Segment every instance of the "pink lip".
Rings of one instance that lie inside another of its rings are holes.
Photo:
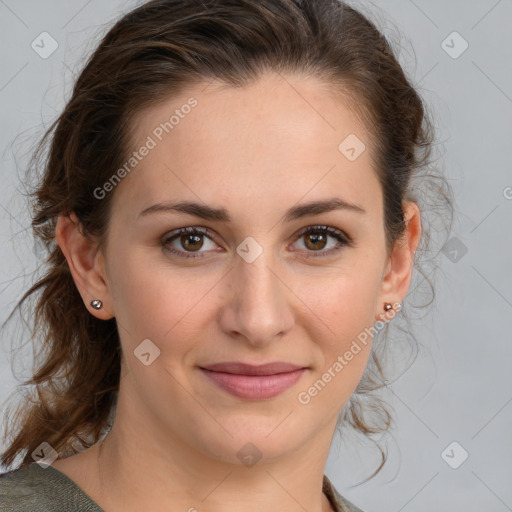
[[[221,388],[237,397],[251,399],[260,399],[271,398],[283,392],[299,380],[306,368],[291,364],[278,362],[257,366],[234,362],[220,363],[200,368],[201,371]]]

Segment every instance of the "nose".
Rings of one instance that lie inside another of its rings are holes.
[[[220,312],[220,328],[229,336],[237,338],[253,346],[264,347],[279,337],[283,336],[293,328],[295,321],[294,305],[300,301],[293,291],[293,283],[282,265],[278,265],[270,252],[265,251],[254,261],[250,263],[237,256],[234,263],[234,267],[229,273],[227,284],[228,291]]]

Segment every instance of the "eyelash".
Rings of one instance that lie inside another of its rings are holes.
[[[297,240],[312,233],[317,234],[327,235],[331,236],[337,240],[339,244],[336,248],[325,251],[306,251],[313,253],[310,257],[318,257],[329,256],[339,251],[345,246],[350,247],[354,246],[353,240],[343,232],[337,229],[327,226],[320,225],[316,226],[310,226],[302,230],[297,236]],[[192,235],[196,234],[205,236],[213,241],[214,236],[208,229],[200,227],[186,227],[175,231],[171,235],[164,238],[162,245],[167,252],[177,255],[178,257],[195,259],[204,258],[203,254],[208,251],[196,252],[190,252],[177,250],[169,246],[170,243],[184,234]],[[184,254],[194,254],[184,256]]]

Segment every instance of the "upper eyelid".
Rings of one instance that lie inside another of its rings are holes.
[[[202,235],[206,236],[213,240],[215,239],[215,234],[208,228],[201,226],[185,226],[187,227],[178,228],[167,233],[162,237],[162,241],[165,242],[181,234],[184,234],[197,232]]]

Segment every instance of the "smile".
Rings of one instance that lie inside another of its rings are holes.
[[[217,385],[218,387],[231,394],[240,398],[257,400],[271,398],[280,394],[295,384],[306,370],[306,368],[278,363],[273,363],[261,366],[256,366],[244,365],[236,363],[225,363],[227,364],[217,365],[207,368],[200,368],[201,372]]]

